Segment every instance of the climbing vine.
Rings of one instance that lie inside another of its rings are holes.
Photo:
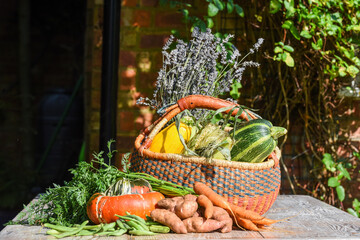
[[[326,1],[318,0],[282,0],[260,1],[207,0],[202,6],[205,8],[203,16],[197,16],[193,11],[194,6],[183,1],[162,0],[163,4],[170,2],[182,12],[186,23],[203,29],[212,28],[222,33],[221,21],[236,18],[236,25],[241,26],[241,32],[235,36],[238,49],[247,49],[260,37],[265,38],[265,43],[255,60],[260,63],[262,67],[249,73],[240,86],[233,86],[232,96],[260,111],[260,115],[289,129],[291,138],[291,129],[302,129],[300,136],[301,149],[297,149],[295,157],[283,163],[283,168],[294,193],[305,192],[344,209],[344,201],[352,203],[349,212],[359,215],[360,204],[348,184],[358,173],[359,150],[349,137],[349,128],[340,125],[348,116],[342,110],[346,101],[339,93],[341,89],[353,87],[360,69],[359,48],[360,40],[359,36],[360,0],[330,0]],[[306,178],[300,179],[289,171],[295,161],[301,162]],[[280,144],[283,146],[288,138]],[[346,154],[339,154],[339,150]]]

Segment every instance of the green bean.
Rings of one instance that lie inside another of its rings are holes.
[[[109,235],[111,233],[115,231],[105,231],[103,232],[99,232],[94,235],[98,236]]]
[[[127,222],[123,222],[124,227],[128,230],[131,230],[133,228],[126,223]]]
[[[84,229],[82,230],[75,235],[80,236],[86,236],[93,235],[97,232],[96,231],[92,231]]]
[[[50,235],[56,235],[62,233],[54,229],[51,229],[46,232],[46,233]]]
[[[137,220],[142,223],[146,224],[146,221],[142,218],[136,215],[133,215],[127,212],[126,213],[127,215],[125,216],[130,217]]]
[[[116,219],[116,223],[120,229],[125,229],[126,231],[126,228],[123,223],[119,218],[117,221]]]
[[[49,228],[54,229],[61,232],[74,231],[72,230],[78,229],[73,227],[68,227],[64,226],[51,224],[49,223],[45,223],[44,226],[45,227]]]
[[[127,229],[119,229],[119,230],[112,232],[107,235],[111,236],[120,236],[126,233],[127,231]]]
[[[75,235],[80,232],[83,228],[89,221],[87,220],[85,221],[80,225],[81,226],[71,231],[64,232],[60,234],[56,235],[53,235],[57,238],[61,238],[73,235]]]
[[[149,228],[150,231],[157,233],[168,233],[170,232],[170,228],[167,226],[155,225],[151,225]]]
[[[120,218],[126,220],[130,220],[127,222],[135,222],[139,225],[140,225],[143,230],[149,230],[147,225],[145,224],[147,223],[144,223],[138,220],[128,216],[122,216],[116,215]]]
[[[109,230],[110,229],[115,228],[116,224],[116,222],[112,222],[112,223],[105,224],[103,225],[101,230],[104,231],[104,232]]]
[[[84,226],[83,230],[84,229],[85,230],[98,230],[102,228],[102,224],[97,224],[99,225],[88,225]]]
[[[160,223],[155,221],[149,220],[147,220],[146,223],[147,226],[155,225],[159,225],[163,226],[164,225]]]
[[[128,221],[127,224],[135,230],[144,230],[148,231],[148,229],[146,229],[140,224],[139,224],[135,221]]]
[[[130,229],[129,234],[134,235],[141,236],[145,236],[156,235],[159,233],[150,232],[152,231],[142,230],[131,230]]]

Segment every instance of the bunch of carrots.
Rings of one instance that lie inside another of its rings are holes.
[[[271,225],[281,220],[273,220],[262,216],[256,212],[240,207],[228,202],[226,199],[215,192],[209,187],[203,183],[199,182],[196,182],[193,187],[195,193],[201,196],[202,195],[206,196],[211,202],[204,203],[205,213],[207,210],[211,214],[213,206],[217,206],[222,208],[226,210],[229,214],[233,220],[234,224],[241,229],[247,230],[258,231],[266,225]]]

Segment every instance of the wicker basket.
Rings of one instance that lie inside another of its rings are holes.
[[[157,153],[153,152],[148,149],[154,137],[166,124],[171,119],[178,114],[186,109],[202,108],[214,110],[234,105],[234,103],[216,98],[206,96],[192,95],[181,99],[174,105],[168,108],[163,116],[147,128],[142,131],[135,141],[135,150],[132,154],[131,159],[131,166],[130,170],[134,172],[141,172],[150,174],[160,179],[172,182],[187,187],[192,187],[195,182],[204,182],[219,194],[225,197],[230,202],[235,204],[257,212],[263,214],[272,206],[279,192],[281,175],[278,161],[281,152],[277,149],[270,155],[268,159],[262,163],[254,163],[236,162],[214,159],[210,160],[202,157],[190,157],[178,154],[164,153]],[[243,112],[239,117],[248,121],[247,115],[256,118],[249,112]],[[231,113],[235,116],[238,110]]]

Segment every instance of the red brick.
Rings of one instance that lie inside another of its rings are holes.
[[[136,10],[134,14],[134,21],[132,25],[134,26],[141,27],[149,27],[151,23],[151,16],[149,11],[145,10]]]
[[[141,0],[141,6],[148,7],[158,7],[159,3],[159,0]]]
[[[135,89],[135,83],[136,73],[136,69],[134,68],[127,68],[127,69],[121,72],[121,77],[119,82],[120,84],[119,89],[122,90],[128,90]]]
[[[133,10],[128,8],[124,8],[123,10],[122,8],[121,14],[120,25],[123,26],[127,27],[131,27],[134,21],[133,22],[134,15]]]
[[[101,103],[101,93],[100,89],[98,90],[92,90],[91,93],[91,107],[95,109],[100,109]]]
[[[118,122],[119,128],[118,126],[118,131],[126,132],[133,131],[134,129],[134,121],[135,117],[133,112],[129,111],[121,111],[118,116]]]
[[[136,7],[138,4],[138,0],[122,0],[122,6],[127,7]]]
[[[117,136],[116,141],[117,150],[118,149],[128,151],[132,150],[134,147],[134,143],[137,136]]]
[[[138,78],[138,83],[137,85],[140,92],[141,92],[142,88],[144,90],[149,90],[153,91],[154,87],[155,89],[155,84],[157,79],[158,73],[154,73],[150,72],[151,73],[140,73],[139,80]]]
[[[124,66],[126,67],[130,65],[131,66],[136,66],[136,53],[132,51],[120,51],[119,58],[119,62],[120,66]]]
[[[182,27],[184,26],[182,14],[178,13],[170,12],[159,12],[161,13],[157,13],[155,19],[155,25],[158,27]]]
[[[99,69],[102,65],[102,49],[98,48],[95,48],[93,51],[93,56],[92,67],[99,67]]]
[[[169,37],[168,35],[143,35],[142,37],[141,35],[140,46],[142,48],[162,48],[166,42]]]

